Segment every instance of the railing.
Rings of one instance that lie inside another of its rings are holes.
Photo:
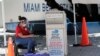
[[[9,31],[4,33],[3,30],[1,33],[0,31],[0,36],[4,37],[4,36],[5,34],[6,38],[4,38],[3,38],[2,42],[3,41],[4,46],[7,46],[6,42],[7,44],[7,37],[7,36],[15,36],[15,32],[11,32],[9,32]],[[14,22],[12,23],[8,23],[8,25],[6,25],[6,31],[8,30],[12,30],[16,31],[15,30],[17,23],[14,24]],[[40,25],[44,24],[45,26],[45,23],[32,23],[34,27],[35,24],[39,24],[37,25],[42,24]],[[42,35],[34,35],[34,37],[40,37]],[[4,39],[6,39],[5,41]],[[8,28],[7,29],[7,27],[8,27]]]

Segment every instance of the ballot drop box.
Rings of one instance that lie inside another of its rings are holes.
[[[64,12],[65,11],[61,11],[55,10],[57,11],[50,11],[46,12],[45,24],[46,26],[46,42],[48,50],[50,56],[67,56],[68,51],[67,46],[67,27],[66,16]]]

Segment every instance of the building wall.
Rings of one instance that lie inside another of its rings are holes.
[[[5,16],[6,22],[14,21],[12,22],[14,22],[18,21],[18,17],[19,15],[24,16],[30,20],[44,20],[45,18],[45,12],[49,10],[51,8],[47,6],[45,1],[43,0],[4,0],[5,12]],[[63,4],[64,7],[70,7],[66,4],[68,4],[67,0],[56,0],[58,3]]]

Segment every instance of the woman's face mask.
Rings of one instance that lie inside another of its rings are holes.
[[[22,24],[23,27],[26,27],[26,24]]]

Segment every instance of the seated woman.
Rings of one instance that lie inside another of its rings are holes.
[[[35,38],[31,38],[35,35],[33,34],[32,34],[27,26],[27,19],[24,17],[19,16],[19,23],[16,28],[16,37],[15,41],[16,45],[22,45],[27,47],[28,51],[28,53],[34,53],[35,51],[35,41],[33,39]]]

